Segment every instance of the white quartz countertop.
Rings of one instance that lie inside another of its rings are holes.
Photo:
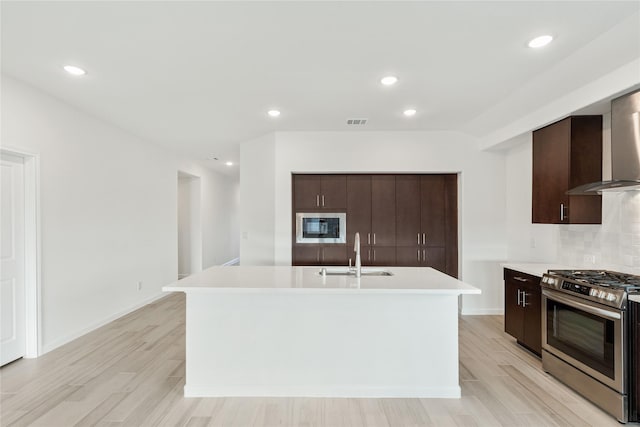
[[[431,268],[421,267],[388,267],[374,268],[378,270],[382,269],[392,272],[392,276],[363,276],[359,278],[351,276],[327,275],[323,277],[320,273],[322,267],[260,266],[221,266],[210,268],[180,280],[162,288],[166,292],[190,292],[254,293],[277,292],[319,293],[400,293],[454,295],[465,294],[481,294],[480,289]],[[340,267],[325,267],[329,269]]]
[[[500,265],[503,266],[502,267],[540,277],[544,274],[549,270],[560,270],[575,269],[575,267],[571,267],[564,265],[553,264],[543,263],[504,263]]]
[[[628,298],[628,300],[638,303],[640,303],[640,295],[629,295]]]

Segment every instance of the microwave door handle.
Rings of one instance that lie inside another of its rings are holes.
[[[558,294],[552,293],[546,290],[543,290],[543,295],[552,300],[560,302],[575,308],[578,308],[588,313],[598,316],[616,320],[621,320],[621,314],[613,311],[606,310],[586,304],[574,300]]]

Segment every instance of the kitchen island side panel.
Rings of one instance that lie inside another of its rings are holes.
[[[375,294],[217,293],[187,293],[185,397],[224,396],[386,397],[460,398],[458,371],[458,295]]]

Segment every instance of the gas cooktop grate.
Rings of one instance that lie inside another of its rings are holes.
[[[640,276],[612,271],[596,270],[550,270],[549,273],[563,278],[579,282],[606,287],[614,287],[625,288],[628,290],[640,289]]]

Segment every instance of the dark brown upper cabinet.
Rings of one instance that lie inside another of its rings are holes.
[[[373,175],[371,178],[372,185],[371,220],[371,235],[367,237],[367,244],[374,246],[395,246],[396,242],[396,212],[395,208],[396,200],[395,176],[391,175]]]
[[[458,272],[457,245],[457,176],[453,174],[435,174],[431,175],[397,175],[396,180],[396,256],[398,265],[409,266],[429,266],[456,277]]]
[[[295,243],[295,225],[293,231],[293,265],[342,265],[356,259],[353,250],[355,232],[360,234],[362,264],[366,266],[406,266],[433,267],[454,277],[458,276],[457,221],[457,174],[414,175],[368,174],[349,174],[339,176],[333,175],[294,175],[293,181],[294,189],[293,193],[294,219],[296,211],[310,211],[331,209],[328,204],[329,199],[325,191],[325,205],[322,206],[322,194],[329,186],[325,184],[327,178],[332,179],[333,189],[341,188],[340,179],[344,176],[347,220],[347,244],[310,246]]]
[[[600,195],[566,195],[567,191],[578,186],[602,180],[602,115],[594,116],[571,116],[533,132],[533,165],[532,222],[550,224],[600,224],[602,219],[602,204]]]
[[[352,248],[354,244],[354,236],[357,231],[361,237],[361,244],[367,245],[367,237],[371,235],[371,224],[372,212],[371,208],[372,192],[371,175],[349,175],[347,178],[347,245]]]
[[[396,204],[395,183],[396,175],[347,175],[347,245],[353,245],[355,233],[359,232],[361,240],[361,246],[365,247],[372,246],[395,246],[396,236],[395,202]],[[388,255],[384,258],[388,259]]]
[[[344,211],[346,208],[346,175],[293,175],[293,183],[294,211]]]

